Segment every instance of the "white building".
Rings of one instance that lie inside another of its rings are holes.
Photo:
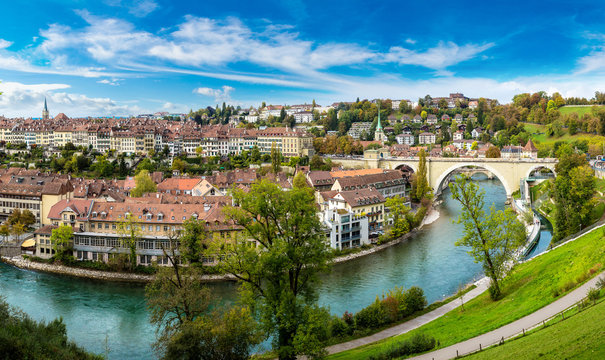
[[[410,134],[401,134],[396,136],[396,140],[398,144],[404,144],[412,146],[415,142],[414,136]]]
[[[354,214],[345,209],[332,207],[325,210],[322,214],[321,212],[323,223],[328,229],[326,236],[332,249],[343,249],[362,246],[370,243],[369,234],[368,217]]]
[[[432,133],[428,132],[424,132],[419,135],[419,144],[435,144],[436,140],[436,135]]]
[[[299,112],[294,114],[294,116],[296,123],[309,123],[313,121],[313,113],[310,111],[302,111],[304,112]]]

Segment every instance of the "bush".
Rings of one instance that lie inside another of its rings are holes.
[[[368,329],[377,328],[387,323],[387,315],[380,301],[377,297],[375,302],[355,314],[355,322],[358,329]]]
[[[602,289],[604,289],[605,287],[605,277],[601,277],[597,280],[596,284],[597,288]]]
[[[596,288],[592,288],[588,290],[587,297],[588,300],[593,302],[593,303],[597,301],[600,297],[600,290]]]
[[[436,344],[435,338],[422,334],[416,334],[411,338],[394,345],[387,351],[378,355],[374,355],[369,357],[370,360],[387,360],[424,352],[425,352],[434,348]]]
[[[346,335],[350,334],[350,329],[348,324],[342,319],[337,317],[333,317],[331,323],[331,332],[333,337],[342,337]]]
[[[412,315],[411,314],[417,311],[423,310],[427,305],[427,301],[421,288],[414,286],[405,292],[405,296],[404,301],[408,315]]]

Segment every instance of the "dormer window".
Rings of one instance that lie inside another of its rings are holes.
[[[148,220],[151,220],[152,218],[152,214],[150,213],[149,212],[146,216],[147,221]]]
[[[163,220],[163,216],[165,216],[161,213],[160,212],[157,216],[158,220]]]

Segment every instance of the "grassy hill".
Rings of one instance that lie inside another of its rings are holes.
[[[543,125],[531,123],[523,123],[524,127],[531,135],[532,140],[539,149],[541,145],[549,146],[558,141],[572,142],[576,140],[586,140],[590,144],[603,144],[605,141],[605,136],[592,134],[580,133],[574,135],[570,135],[566,131],[565,134],[559,137],[555,136],[550,137],[546,135],[546,125]]]
[[[435,337],[439,342],[438,347],[445,347],[490,331],[509,323],[533,312],[550,303],[560,296],[576,287],[601,270],[605,261],[605,240],[603,231],[598,229],[574,241],[525,263],[517,265],[503,282],[504,298],[498,301],[492,301],[487,292],[470,301],[464,305],[464,310],[458,308],[435,320],[408,333],[354,349],[329,356],[329,359],[366,359],[371,356],[383,353],[395,344],[408,339],[417,334],[424,334]]]
[[[605,302],[601,302],[596,305],[588,308],[563,321],[559,321],[545,328],[532,333],[528,335],[470,356],[464,358],[473,360],[486,359],[515,359],[519,360],[530,359],[605,359],[605,333],[604,329],[605,321]]]
[[[592,106],[580,106],[568,105],[560,108],[559,107],[559,112],[563,115],[573,113],[577,113],[579,117],[580,117],[587,113],[590,113],[591,111]]]

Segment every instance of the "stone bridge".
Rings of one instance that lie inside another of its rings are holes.
[[[495,176],[503,185],[509,198],[514,192],[520,189],[521,180],[528,177],[533,171],[543,168],[549,169],[554,173],[557,160],[552,158],[543,158],[533,159],[527,158],[515,159],[493,158],[429,158],[427,160],[427,177],[430,185],[438,195],[445,184],[446,187],[452,173],[458,170],[467,171],[471,169],[486,170]],[[348,169],[372,168],[397,169],[416,172],[418,168],[419,157],[408,158],[390,157],[384,153],[371,157],[353,157],[345,158],[339,157],[331,158],[333,162],[337,163]]]

